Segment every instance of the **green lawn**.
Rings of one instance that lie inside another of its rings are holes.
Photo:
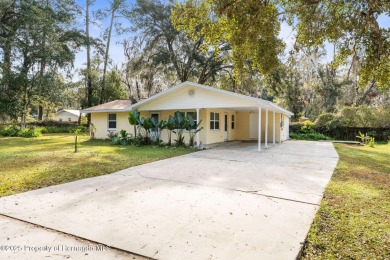
[[[163,159],[185,154],[192,152],[192,150],[184,148],[170,148],[122,146],[111,145],[109,141],[97,140],[88,140],[88,137],[81,137],[81,140],[78,153],[74,153],[74,136],[63,134],[50,134],[37,138],[0,138],[0,196],[8,195],[85,178],[111,173],[125,168]]]
[[[390,259],[390,145],[377,145],[374,149],[367,146],[355,146],[340,144],[335,144],[336,149],[340,157],[336,170],[325,192],[323,201],[312,225],[305,246],[302,259]]]

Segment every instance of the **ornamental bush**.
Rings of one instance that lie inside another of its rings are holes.
[[[38,137],[42,135],[41,130],[40,128],[25,128],[25,129],[19,132],[18,135],[19,137],[30,138],[34,137]]]

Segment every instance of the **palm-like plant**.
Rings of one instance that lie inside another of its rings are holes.
[[[177,134],[177,138],[175,141],[174,139],[176,147],[185,146],[183,131],[187,129],[188,127],[188,122],[186,117],[184,117],[182,113],[178,111],[176,111],[174,115],[175,131],[172,131]]]
[[[196,134],[203,129],[203,127],[199,128],[199,127],[201,123],[201,119],[199,122],[195,122],[195,121],[190,114],[187,114],[187,128],[189,135],[189,143],[190,147],[192,147],[194,146],[194,142]],[[199,145],[198,143],[197,145]]]
[[[161,120],[162,121],[158,121],[153,117],[150,118],[150,123],[152,124],[152,128],[157,130],[156,133],[156,138],[158,146],[160,144],[160,140],[161,132],[164,128],[165,130],[165,121]]]
[[[139,127],[140,119],[140,115],[139,111],[135,110],[130,112],[129,111],[129,115],[128,119],[130,124],[134,126],[134,135],[135,137],[137,136],[136,129],[138,125]]]
[[[164,128],[168,130],[168,145],[171,146],[172,142],[171,144],[171,140],[172,132],[174,131],[176,127],[175,122],[175,120],[173,116],[169,116],[168,120],[166,121],[164,121]]]

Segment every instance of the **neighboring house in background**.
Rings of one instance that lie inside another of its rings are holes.
[[[266,144],[280,142],[289,139],[289,120],[293,113],[282,108],[272,102],[195,83],[185,82],[168,89],[140,102],[131,105],[131,100],[117,100],[83,110],[84,113],[91,113],[91,122],[96,127],[95,138],[107,138],[108,132],[118,132],[123,129],[134,135],[134,128],[129,123],[128,119],[129,111],[136,110],[140,112],[141,117],[154,117],[159,120],[166,120],[177,111],[189,114],[196,120],[202,120],[200,127],[204,127],[196,136],[196,143],[209,144],[227,141],[241,140],[243,141],[258,140],[258,150],[261,150],[261,143]],[[161,134],[161,138],[165,143],[168,139],[168,134],[165,129]],[[186,142],[188,142],[188,135],[186,135]]]
[[[78,122],[80,114],[81,113],[80,110],[72,110],[64,109],[59,111],[55,114],[54,119],[55,121],[72,122]]]

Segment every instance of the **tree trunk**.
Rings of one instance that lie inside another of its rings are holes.
[[[169,54],[171,61],[173,64],[177,74],[178,79],[182,82],[185,82],[187,80],[183,75],[181,70],[176,59],[175,50],[174,50],[172,42],[169,40],[167,40],[167,45],[169,52]]]
[[[371,83],[370,87],[367,89],[361,98],[357,99],[356,105],[359,106],[363,105],[363,104],[368,96],[369,93],[371,92],[375,85],[376,81],[374,79]]]
[[[27,92],[23,100],[23,107],[21,117],[21,122],[20,127],[22,131],[25,129],[26,125],[26,119],[28,111],[29,104],[27,96]]]
[[[102,82],[101,92],[100,99],[100,104],[104,103],[105,101],[104,97],[105,85],[106,75],[108,60],[110,44],[111,37],[113,24],[114,23],[115,13],[116,9],[114,7],[111,14],[111,19],[109,29],[107,41],[105,54],[104,61],[103,73]]]
[[[6,40],[3,50],[3,62],[2,66],[3,72],[3,76],[7,76],[11,70],[11,44],[9,40]],[[8,90],[7,79],[2,86],[3,87],[3,91],[7,91]]]
[[[40,105],[39,104],[38,111],[38,120],[42,121],[43,119],[43,107]]]
[[[139,101],[141,99],[141,95],[139,85],[137,79],[136,82],[136,90],[138,98]]]
[[[93,96],[92,87],[91,64],[90,53],[90,45],[89,24],[89,7],[91,3],[91,0],[86,0],[86,33],[87,41],[86,39],[87,59],[87,85],[86,106],[88,107],[92,107],[92,100]],[[88,126],[90,125],[91,121],[91,114],[87,113],[87,122]]]
[[[76,134],[75,139],[75,147],[74,145],[75,151],[73,152],[77,153],[78,149],[78,137]]]

